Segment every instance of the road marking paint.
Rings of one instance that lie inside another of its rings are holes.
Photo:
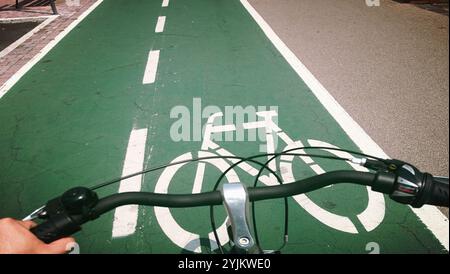
[[[253,167],[249,164],[245,162],[242,162],[238,164],[238,168],[239,167],[252,176],[256,176],[257,175],[259,170]],[[221,148],[216,151],[216,152],[218,155],[225,156],[236,156],[234,155],[228,151],[222,148]],[[237,159],[229,158],[228,160],[234,164],[235,163],[239,162],[241,160]]]
[[[289,142],[287,146],[285,147],[283,151],[286,151],[291,149],[304,147],[303,143],[298,140],[294,142]],[[313,159],[311,157],[307,156],[299,156],[305,164],[311,165],[310,164],[314,163]],[[282,155],[280,159],[280,160],[285,161],[291,161],[294,159],[294,155]],[[280,132],[279,134],[278,132],[279,137],[283,140],[288,140],[291,138],[284,132]],[[294,153],[305,154],[307,153],[303,150],[298,149],[298,150],[291,151]]]
[[[169,0],[163,0],[162,5],[162,7],[167,7],[169,4]]]
[[[10,45],[0,52],[0,58],[4,57],[5,56],[20,45],[27,40],[33,35],[39,31],[50,23],[58,17],[60,15],[56,15],[56,16],[47,17],[47,19],[38,25],[19,39]]]
[[[166,16],[159,16],[157,22],[155,30],[155,33],[159,33],[163,32],[166,19]]]
[[[441,243],[448,252],[449,248],[449,227],[448,218],[445,217],[439,209],[434,206],[426,205],[421,208],[411,208],[420,218],[425,225],[432,230],[437,239],[439,239]],[[432,224],[431,228],[429,224]]]
[[[384,197],[382,193],[372,191],[370,187],[367,185],[368,199],[368,205],[364,211],[357,215],[357,217],[360,222],[368,232],[373,230],[380,225],[384,218],[385,214],[385,202]],[[311,146],[339,148],[335,146],[328,143],[317,140],[312,139],[308,139],[308,144]],[[345,158],[351,158],[353,157],[350,153],[342,151],[332,150],[326,149],[322,149],[338,157]],[[358,171],[365,172],[369,170],[364,167],[360,166],[350,162],[347,162],[353,169]]]
[[[59,34],[55,38],[55,39],[51,41],[41,50],[29,61],[21,68],[9,79],[0,87],[0,98],[2,98],[21,78],[26,73],[40,60],[56,45],[74,28],[86,17],[97,7],[103,2],[103,0],[99,0],[90,7],[85,11]]]
[[[148,59],[145,71],[143,80],[143,84],[151,84],[155,82],[157,70],[159,59],[159,55],[160,51],[158,50],[153,50],[149,52]]]
[[[147,139],[147,128],[141,129],[133,129],[130,136],[125,158],[122,174],[124,176],[141,171],[143,168],[145,151],[145,147]],[[113,238],[127,236],[133,234],[136,228],[138,216],[138,205],[127,205],[119,207],[115,210],[112,235]],[[134,191],[137,192],[141,190],[142,179],[142,175],[138,175],[121,181],[118,193]]]
[[[230,240],[228,234],[227,227],[227,223],[229,219],[230,218],[226,217],[224,223],[223,221],[222,225],[217,228],[216,232],[220,242],[222,245],[226,243]],[[210,248],[211,250],[215,250],[218,249],[218,245],[217,243],[213,232],[208,233],[208,235],[210,243]]]
[[[315,164],[311,165],[310,166],[310,167],[316,174],[321,175],[319,174],[324,174],[325,172],[319,165]]]
[[[22,17],[4,18],[0,18],[0,23],[14,23],[31,22],[36,22],[43,21],[49,18],[53,17],[57,17],[60,15],[49,15],[45,16],[27,17]]]
[[[194,194],[199,193],[201,192],[202,184],[203,183],[205,167],[205,163],[203,162],[199,162],[197,168],[196,175],[194,181],[192,193]]]
[[[159,207],[155,206],[154,210],[157,220],[165,234],[171,241],[180,247],[196,252],[201,252],[200,238],[198,234],[192,233],[182,228],[175,220],[171,214],[169,208],[163,207]],[[187,164],[188,163],[183,163],[178,165],[170,166],[164,169],[155,187],[154,193],[168,193],[169,184],[171,179],[177,171],[178,169]],[[190,152],[179,156],[170,163],[192,159],[192,155]]]
[[[327,110],[355,144],[359,147],[362,152],[384,158],[390,158],[362,128],[343,108],[297,57],[278,36],[268,24],[248,2],[247,0],[240,0],[242,4],[274,46],[280,53],[294,70],[310,89],[316,97]],[[436,237],[447,250],[449,249],[448,245],[449,241],[449,232],[448,219],[435,207],[423,207],[421,210],[413,209],[413,211],[419,218]],[[435,218],[428,217],[433,215]]]

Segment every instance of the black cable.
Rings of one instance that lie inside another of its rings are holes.
[[[295,148],[279,153],[268,153],[251,156],[234,163],[224,172],[220,176],[216,182],[214,186],[213,190],[216,190],[221,181],[226,174],[236,166],[243,162],[251,160],[255,158],[268,156],[272,156],[276,157],[282,155],[306,156],[324,158],[338,160],[342,160],[349,161],[350,159],[335,156],[331,156],[310,154],[292,153],[287,153],[290,151],[303,149],[308,147],[298,147],[300,148]],[[214,236],[220,251],[222,254],[224,253],[217,233],[217,229],[214,218],[214,206],[210,206],[210,220],[213,233]],[[288,225],[288,202],[285,196],[285,231],[284,243],[282,247],[285,245],[287,237]],[[253,221],[256,221],[254,211],[254,204],[252,201],[252,217]],[[259,244],[259,239],[257,235],[256,226],[254,224],[254,231],[256,231],[255,237],[255,241]],[[282,184],[282,181],[277,174],[274,174],[277,179],[279,184]],[[263,168],[261,168],[256,180],[258,179],[260,175]],[[319,148],[326,148],[324,147],[316,147]],[[264,166],[267,168],[267,165]]]
[[[279,251],[287,244],[288,236],[288,203],[287,198],[284,198],[285,210],[284,215],[285,213],[284,220],[284,234],[283,243],[279,249],[277,250]],[[256,202],[252,201],[252,217],[253,227],[255,238],[255,240],[258,246],[262,249],[259,239],[259,235],[257,230],[256,217],[255,207],[255,203]],[[279,156],[280,155],[274,155],[273,157],[269,159],[259,171],[254,181],[253,187],[256,187],[259,179],[262,173],[264,167],[268,166],[268,165],[271,161]],[[287,155],[284,153],[287,153],[291,151],[297,150],[300,148],[294,148],[286,151],[282,151],[283,155]]]
[[[255,178],[253,187],[256,187],[260,176],[261,176],[263,169],[268,166],[271,161],[280,156],[286,155],[303,156],[296,153],[289,153],[289,152],[301,149],[303,148],[293,148],[288,150],[287,150],[273,156],[269,160],[265,162],[264,166],[260,170]],[[287,198],[284,198],[285,207],[284,230],[284,236],[283,243],[278,250],[279,251],[287,244],[288,234],[288,203]],[[260,247],[259,235],[258,235],[256,221],[255,207],[255,203],[256,202],[252,201],[252,219],[254,226],[253,225],[254,230],[255,240]],[[331,159],[336,160],[340,160],[349,161],[350,159],[343,158],[335,156],[317,155],[308,154],[308,156],[313,157]]]
[[[107,186],[121,181],[132,177],[144,174],[158,170],[163,169],[170,166],[181,164],[189,162],[194,162],[203,160],[214,159],[240,159],[238,160],[246,159],[245,157],[233,156],[206,156],[204,157],[194,158],[175,162],[167,164],[162,165],[157,167],[147,169],[121,177],[108,181],[98,184],[89,189],[94,190],[105,187]],[[262,166],[262,163],[249,159],[248,161],[250,161],[261,166]],[[270,168],[269,171],[271,171]]]
[[[284,198],[284,205],[285,209],[284,214],[284,238],[282,246],[278,249],[280,250],[286,245],[288,232],[288,203],[287,198]],[[252,217],[253,229],[255,237],[256,244],[262,249],[259,239],[259,235],[257,230],[256,217],[255,205],[255,201],[251,201],[252,207]],[[262,167],[255,178],[254,182],[253,187],[256,187],[259,179],[262,173],[263,167]],[[268,164],[272,159],[276,157],[277,156],[273,156],[270,160],[266,161],[266,163],[262,166],[268,166]],[[283,184],[282,182],[279,184]]]
[[[259,171],[256,177],[255,178],[253,187],[256,187],[260,176],[261,176],[264,167],[268,166],[271,161],[275,159],[281,155],[289,155],[289,152],[301,149],[303,148],[293,148],[282,152],[280,155],[275,155],[264,163],[264,165]],[[278,250],[279,251],[287,244],[288,236],[288,205],[287,198],[285,198],[284,201],[285,205],[284,232],[284,236],[283,243]],[[256,222],[255,206],[255,202],[253,200],[252,202],[252,217],[255,239],[257,245],[261,247],[258,234]],[[348,158],[347,161],[349,160]]]
[[[202,157],[185,160],[179,161],[172,163],[162,165],[157,167],[145,169],[145,170],[134,173],[121,177],[108,181],[98,184],[89,189],[94,190],[104,187],[121,181],[129,178],[151,172],[171,166],[188,162],[192,162],[209,159],[215,159],[219,158],[224,159],[246,159],[245,157],[233,156],[209,156],[205,157]],[[314,146],[305,147],[297,148],[295,149],[324,149],[340,151],[346,152],[378,160],[385,163],[384,159],[358,152],[344,149],[328,147]],[[262,154],[255,156],[258,157],[266,156],[269,154]],[[253,158],[252,156],[248,158]]]
[[[312,149],[326,149],[331,150],[342,151],[355,154],[366,157],[375,159],[381,161],[385,161],[382,159],[377,157],[354,151],[337,148],[316,146],[314,147],[302,147],[294,148],[278,153],[271,153],[261,154],[245,158],[231,165],[226,171],[221,174],[214,187],[213,190],[216,190],[220,182],[226,174],[228,172],[232,169],[239,164],[243,162],[251,159],[260,157],[273,155],[273,157],[266,162],[264,166],[260,169],[258,174],[255,179],[254,184],[255,188],[258,180],[261,175],[263,169],[274,159],[278,157],[283,155],[304,156],[314,157],[338,160],[350,161],[351,159],[336,156],[316,155],[310,154],[288,153],[288,152],[297,150]],[[283,243],[279,250],[285,246],[287,242],[288,230],[288,203],[287,198],[284,198],[285,210],[284,234],[284,238]],[[213,231],[214,236],[220,250],[223,254],[223,250],[221,247],[220,241],[217,234],[217,230],[214,219],[214,206],[210,206],[210,220]],[[260,244],[259,238],[256,226],[256,218],[254,202],[252,202],[252,218],[255,237],[255,241],[259,247]],[[278,181],[278,183],[282,184],[282,180],[276,175],[275,175]]]

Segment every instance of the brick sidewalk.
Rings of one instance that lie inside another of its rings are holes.
[[[68,6],[64,0],[57,0],[56,3],[59,15],[57,18],[34,34],[20,45],[5,56],[0,58],[0,87],[34,56],[51,41],[71,23],[75,20],[97,0],[80,0],[80,6]],[[52,15],[51,7],[47,5],[43,6],[31,7],[26,6],[20,10],[15,10],[15,0],[0,0],[0,21],[7,21],[12,18],[21,18],[25,17],[30,20],[35,20],[40,17]]]

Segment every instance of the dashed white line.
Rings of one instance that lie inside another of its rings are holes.
[[[147,139],[147,128],[142,129],[133,129],[130,136],[125,158],[122,174],[124,176],[141,171],[143,169],[143,165],[145,152],[145,146]],[[118,237],[122,237],[130,235],[134,233],[136,228],[138,216],[138,205],[128,205],[119,207],[115,210],[112,235],[113,238]],[[121,181],[119,188],[119,193],[134,191],[141,191],[142,175],[138,175]]]
[[[143,84],[151,84],[155,82],[157,70],[159,59],[159,55],[160,51],[158,50],[153,50],[149,52],[148,59],[143,79]]]
[[[159,16],[157,22],[155,29],[155,33],[160,33],[164,31],[165,22],[166,20],[166,16]]]
[[[169,4],[169,0],[163,0],[162,5],[162,7],[167,7]]]

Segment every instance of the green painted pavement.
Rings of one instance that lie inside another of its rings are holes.
[[[238,1],[222,0],[215,1],[197,0],[183,1],[171,0],[168,8],[161,8],[161,1],[145,1],[105,0],[19,81],[0,101],[0,194],[0,216],[23,216],[49,199],[76,185],[89,186],[121,175],[130,132],[134,128],[149,128],[144,167],[154,166],[171,161],[182,153],[200,151],[201,141],[175,142],[170,138],[170,127],[176,120],[169,117],[171,109],[176,106],[192,107],[193,98],[201,98],[202,106],[214,105],[224,110],[226,106],[278,106],[278,125],[294,140],[316,139],[349,149],[358,149],[313,95],[309,89],[285,61]],[[340,185],[324,189],[307,195],[317,204],[330,212],[348,216],[360,233],[354,234],[339,231],[324,225],[291,200],[289,214],[289,244],[283,249],[283,253],[367,253],[366,246],[369,242],[378,242],[382,253],[442,253],[444,248],[408,208],[386,200],[386,214],[381,225],[368,233],[355,217],[367,206],[367,190],[359,186]],[[140,207],[136,233],[127,237],[112,239],[113,211],[86,225],[76,236],[83,253],[172,253],[189,252],[172,243],[162,230],[151,207]],[[257,222],[263,248],[277,248],[281,243],[283,227],[283,209],[281,201],[266,201],[257,204]],[[209,252],[208,234],[210,230],[208,208],[170,210],[177,221],[184,229],[200,234],[203,252]],[[182,167],[168,189],[175,194],[191,192],[197,164]],[[141,84],[148,53],[152,49],[161,50],[156,83],[148,85]],[[218,142],[223,148],[240,155],[257,154],[260,142],[234,142]],[[217,169],[207,166],[203,191],[210,190],[219,174]],[[153,191],[161,172],[145,175],[142,190]],[[294,170],[298,178],[315,174],[296,158]],[[351,168],[344,163],[316,160],[326,170]],[[157,16],[167,16],[164,33],[154,34]],[[99,191],[100,196],[118,192],[116,185]],[[242,172],[237,172],[242,181],[251,183],[253,178]],[[218,209],[217,223],[223,223],[224,211]]]

